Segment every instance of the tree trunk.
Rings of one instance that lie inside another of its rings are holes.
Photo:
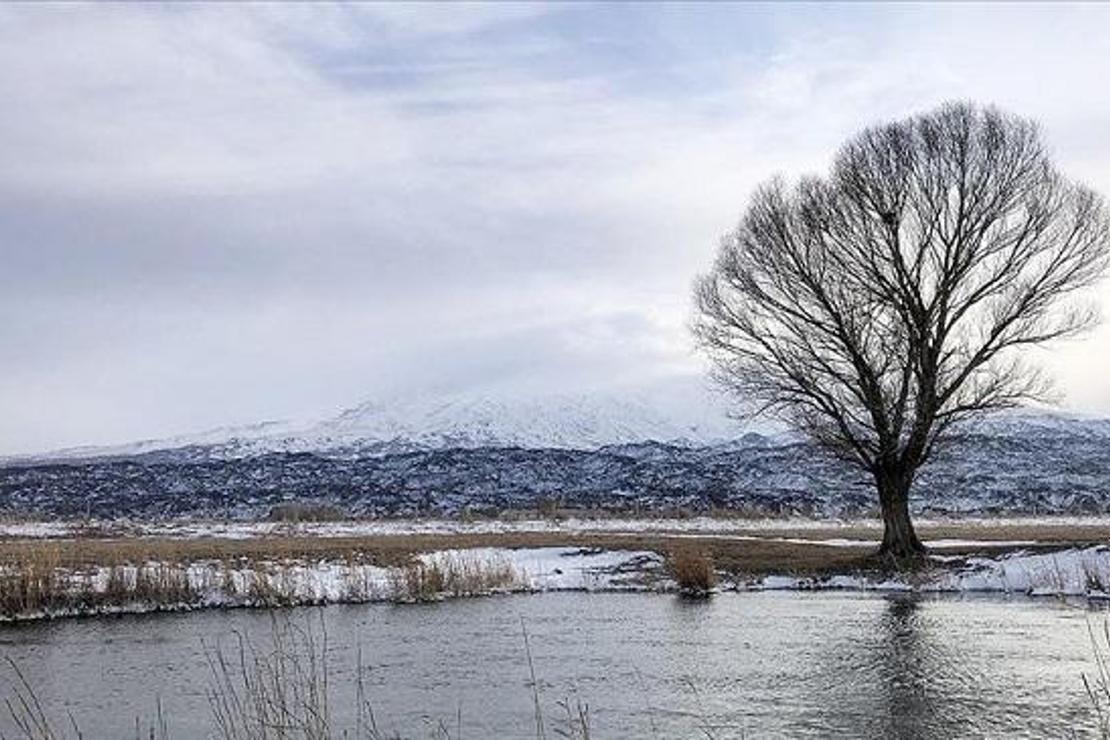
[[[926,549],[916,535],[909,513],[909,483],[905,475],[885,475],[877,477],[881,509],[884,526],[884,536],[879,551],[879,556],[889,556],[899,565],[905,565],[921,559],[926,554]]]

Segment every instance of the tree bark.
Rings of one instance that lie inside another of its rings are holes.
[[[898,565],[921,559],[926,554],[926,549],[916,535],[909,513],[909,483],[903,475],[884,475],[878,477],[879,494],[884,527],[884,536],[879,551],[879,556],[892,557]]]

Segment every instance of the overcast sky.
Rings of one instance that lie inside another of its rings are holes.
[[[88,6],[72,4],[0,6],[0,349],[0,454],[133,439],[266,419],[324,416],[360,401],[399,393],[516,388],[571,390],[701,371],[687,331],[692,277],[709,266],[720,234],[734,225],[753,185],[778,172],[790,176],[825,170],[836,145],[862,126],[962,97],[991,102],[1040,120],[1062,170],[1110,194],[1109,6],[833,6],[680,5],[292,6],[134,3]],[[1044,355],[1072,409],[1110,413],[1110,326],[1084,341]]]

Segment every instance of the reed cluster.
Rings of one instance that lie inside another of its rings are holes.
[[[519,590],[525,588],[527,584],[525,577],[505,559],[498,557],[486,557],[450,553],[440,554],[424,559],[414,559],[406,565],[390,572],[391,587],[394,598],[403,601],[428,601],[450,596],[454,597],[476,595],[499,591]]]

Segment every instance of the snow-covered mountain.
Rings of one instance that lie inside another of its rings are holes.
[[[874,511],[874,493],[864,474],[829,457],[794,434],[746,425],[727,416],[728,402],[697,385],[673,384],[617,393],[437,395],[366,403],[311,424],[268,423],[111,447],[84,448],[0,463],[0,511],[24,515],[130,517],[258,517],[285,501],[323,503],[354,515],[443,514],[528,508],[553,499],[577,507],[625,511],[733,509],[756,515],[856,516]],[[936,513],[1028,513],[1077,514],[1110,512],[1110,421],[1058,412],[1026,410],[994,416],[960,431],[915,482],[914,509]]]
[[[1055,409],[1037,408],[1020,408],[990,415],[971,424],[963,431],[967,434],[978,434],[994,437],[1027,437],[1031,438],[1066,437],[1110,440],[1110,418]]]
[[[11,456],[0,458],[0,464],[10,463],[130,458],[154,453],[191,448],[241,449],[245,453],[254,450],[261,453],[269,450],[267,440],[294,439],[299,427],[291,422],[281,421],[266,421],[247,425],[217,427],[200,432],[177,435],[170,437],[147,439],[113,445],[88,445],[61,449],[38,454]]]
[[[144,457],[165,460],[231,460],[275,453],[313,453],[336,457],[361,457],[427,450],[501,448],[586,450],[651,443],[693,448],[745,443],[745,436],[754,434],[784,443],[797,442],[798,438],[774,423],[738,419],[729,415],[730,401],[697,381],[675,381],[615,391],[528,394],[519,392],[431,394],[368,401],[320,421],[305,423],[270,421],[249,425],[222,427],[199,433],[106,446],[87,446],[0,460],[0,465]],[[1110,419],[1046,409],[1023,409],[992,415],[963,430],[963,434],[991,438],[1110,440]]]
[[[740,425],[725,414],[725,405],[718,399],[715,405],[707,392],[700,395],[687,392],[682,402],[641,392],[619,394],[598,392],[532,395],[463,395],[409,398],[392,404],[366,402],[314,427],[305,435],[327,445],[354,440],[406,441],[427,449],[495,447],[549,448],[587,450],[612,445],[652,441],[701,447],[728,441],[744,431]]]
[[[739,420],[729,415],[730,401],[697,380],[682,378],[629,389],[533,394],[520,392],[428,394],[368,401],[316,422],[268,421],[249,425],[220,427],[203,432],[108,446],[87,446],[0,460],[0,464],[29,464],[45,462],[149,457],[165,460],[229,460],[275,453],[315,453],[342,458],[426,450],[500,448],[592,450],[608,447],[654,443],[694,448],[743,443],[745,435],[757,434],[787,443],[798,440],[775,423]],[[986,437],[1062,437],[1110,440],[1110,420],[1051,410],[1023,409],[990,416],[964,431]]]
[[[535,394],[517,392],[432,394],[368,401],[316,423],[268,422],[253,425],[219,428],[196,434],[110,446],[86,446],[8,460],[12,462],[30,462],[126,458],[158,454],[164,457],[177,453],[191,458],[232,459],[277,452],[315,452],[336,455],[383,454],[404,451],[442,449],[508,448],[593,450],[606,446],[652,442],[694,447],[726,443],[750,431],[768,431],[774,427],[740,422],[728,415],[728,401],[696,382],[671,382],[631,389]]]

